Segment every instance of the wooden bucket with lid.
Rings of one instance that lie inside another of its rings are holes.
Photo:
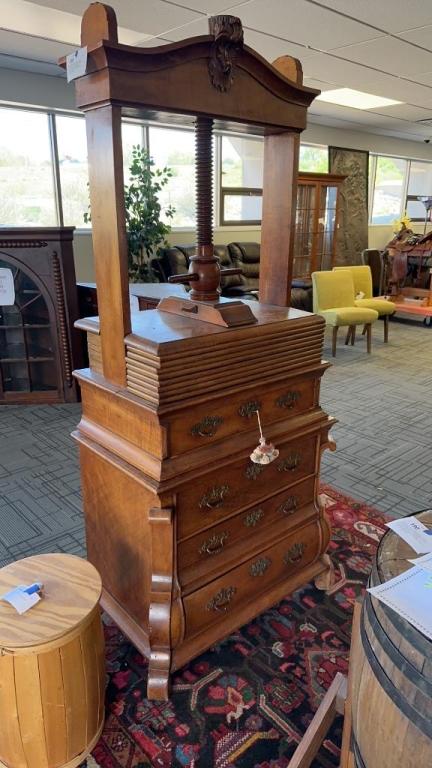
[[[352,708],[353,746],[357,768],[432,768],[432,641],[394,611],[366,592],[360,623],[360,642],[356,643],[355,657],[351,659],[353,681]],[[370,578],[370,586],[377,586],[414,566],[406,560],[418,556],[398,535],[389,530],[382,539]],[[432,512],[419,513],[418,519],[432,526]]]
[[[17,586],[40,582],[44,584],[43,599],[26,613],[19,615],[11,605],[0,600],[0,767],[13,768],[73,768],[81,763],[97,742],[103,728],[105,683],[104,644],[99,607],[101,580],[95,568],[85,560],[71,555],[49,554],[27,558],[0,569],[0,596]]]

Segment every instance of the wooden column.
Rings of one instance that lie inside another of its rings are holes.
[[[121,112],[119,107],[109,105],[98,109],[87,111],[86,118],[93,242],[100,323],[101,345],[104,377],[123,387],[126,382],[126,373],[124,339],[131,331],[130,309],[128,285],[128,262],[125,220],[123,166],[121,134]]]
[[[298,162],[300,141],[299,133],[284,133],[264,137],[264,171],[260,271],[259,297],[262,303],[289,307],[292,275],[297,189]]]

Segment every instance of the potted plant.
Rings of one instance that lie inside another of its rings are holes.
[[[146,149],[138,145],[134,145],[132,149],[132,159],[129,169],[129,183],[124,186],[128,256],[129,278],[130,282],[155,282],[157,279],[151,265],[151,261],[160,254],[162,248],[168,246],[167,237],[172,228],[161,220],[162,212],[165,219],[172,219],[176,209],[170,205],[163,210],[159,198],[159,193],[166,186],[173,175],[173,171],[167,167],[160,169],[156,168],[153,160]],[[91,212],[86,212],[83,219],[88,223],[91,219]]]

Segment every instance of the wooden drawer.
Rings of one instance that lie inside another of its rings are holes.
[[[224,615],[236,611],[237,607],[243,606],[272,586],[313,562],[320,553],[320,522],[315,521],[261,552],[206,586],[187,596],[183,599],[186,622],[186,634],[188,638],[197,634],[210,625],[219,622]]]
[[[249,457],[244,457],[228,465],[222,466],[203,476],[187,486],[180,487],[177,496],[176,507],[178,519],[178,538],[182,539],[211,526],[223,519],[244,508],[248,507],[305,477],[315,473],[317,442],[318,436],[314,434],[278,443],[279,457],[269,465],[260,465],[252,463]]]
[[[168,434],[168,454],[173,456],[243,431],[254,430],[258,431],[256,410],[259,409],[262,423],[264,427],[268,424],[311,409],[316,405],[317,389],[316,376],[294,378],[286,383],[279,382],[275,385],[264,390],[262,385],[245,391],[241,395],[219,398],[198,406],[191,411],[179,413],[169,418],[166,423]]]
[[[178,548],[178,574],[182,586],[198,580],[205,582],[216,577],[251,554],[251,550],[259,551],[267,543],[286,535],[288,531],[316,513],[313,506],[315,478],[311,477],[294,485],[260,504],[255,505],[228,519],[179,543]]]

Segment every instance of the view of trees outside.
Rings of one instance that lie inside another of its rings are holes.
[[[401,215],[402,198],[407,170],[407,161],[402,159],[380,156],[376,158],[376,167],[375,182],[373,191],[372,224],[390,224]]]
[[[76,226],[80,228],[90,227],[90,223],[84,223],[84,213],[88,210],[89,202],[87,148],[85,122],[81,117],[57,116],[56,120],[57,138],[64,224],[68,226]]]
[[[160,198],[163,210],[172,205],[175,209],[174,217],[167,222],[173,227],[194,227],[196,222],[195,203],[195,138],[193,132],[167,128],[161,128],[150,126],[149,133],[149,152],[157,168],[162,168],[167,166],[173,171],[173,175],[168,184],[162,191]]]
[[[55,198],[53,164],[48,115],[42,112],[2,107],[0,139],[0,226],[54,226],[59,224]],[[414,199],[407,201],[403,198],[408,174],[407,194],[411,196],[432,195],[432,163],[381,156],[370,158],[370,184],[372,203],[371,224],[390,224],[408,209],[408,215],[421,220],[425,214],[423,204]],[[195,227],[195,197],[194,132],[172,128],[149,126],[149,150],[157,168],[170,167],[174,175],[161,194],[163,209],[171,205],[176,209],[172,227]],[[240,190],[225,196],[224,220],[238,222],[260,220],[262,197],[247,194],[247,189],[261,189],[263,176],[263,140],[255,138],[223,135],[221,139],[221,168],[222,188]],[[55,115],[64,224],[85,228],[84,214],[88,209],[88,172],[86,139],[84,118],[79,116]],[[300,145],[300,171],[323,172],[328,171],[327,146]],[[143,145],[143,125],[127,122],[122,125],[124,172],[127,183],[133,145]],[[215,169],[215,186],[219,182],[217,169]]]
[[[327,147],[307,145],[300,145],[299,170],[305,172],[328,173],[328,151]]]
[[[57,223],[48,121],[47,114],[6,108],[2,108],[0,139],[0,226],[53,226]]]

